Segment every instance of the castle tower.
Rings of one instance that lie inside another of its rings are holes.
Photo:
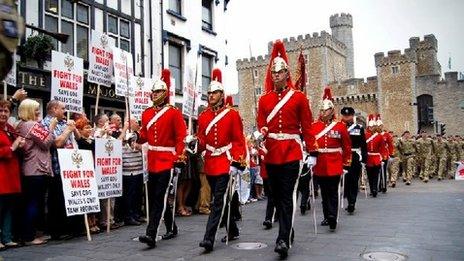
[[[417,76],[430,75],[441,75],[441,67],[437,59],[437,52],[438,46],[436,37],[432,34],[424,35],[424,40],[421,42],[419,37],[411,37],[409,40],[410,49],[414,50],[417,55]]]
[[[412,133],[417,133],[418,128],[417,123],[416,88],[416,63],[417,63],[415,51],[410,49],[406,49],[403,54],[398,50],[389,51],[386,57],[383,52],[375,53],[375,65],[377,70],[378,88],[378,104],[379,112],[382,116],[382,119],[387,129],[391,130],[397,134],[401,134],[403,131],[408,130]]]
[[[332,15],[330,18],[330,25],[332,32],[333,37],[344,44],[345,44],[346,48],[346,55],[347,57],[346,62],[346,66],[347,74],[348,78],[354,78],[354,56],[352,28],[353,26],[352,16],[349,14],[341,13],[340,15],[338,14]]]

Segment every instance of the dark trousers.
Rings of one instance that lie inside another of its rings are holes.
[[[326,177],[318,176],[318,182],[321,189],[322,203],[324,218],[330,220],[337,220],[338,208],[338,190],[341,176],[332,176]]]
[[[23,207],[21,233],[22,240],[26,242],[34,240],[36,235],[37,226],[39,225],[40,217],[40,213],[44,213],[40,210],[40,206],[44,205],[46,190],[46,176],[24,176],[22,179],[22,183]]]
[[[354,205],[356,202],[358,191],[358,187],[361,170],[362,166],[359,160],[353,160],[351,166],[348,171],[345,175],[344,194],[347,199],[349,205]]]
[[[170,184],[172,179],[172,175],[171,170],[167,170],[159,173],[149,173],[148,185],[149,203],[149,222],[146,230],[146,234],[151,237],[156,238],[158,234],[161,218],[164,217],[165,227],[166,225],[166,231],[171,231],[176,226],[173,222],[172,209],[167,202]]]
[[[123,176],[123,194],[122,198],[123,204],[123,215],[125,222],[132,219],[137,220],[139,217],[139,212],[141,208],[141,203],[142,203],[140,199],[143,192],[143,174],[138,174],[140,175]]]
[[[276,211],[275,205],[273,201],[272,192],[270,187],[270,183],[268,179],[264,179],[263,182],[263,184],[264,192],[267,198],[266,210],[265,215],[265,220],[267,220],[273,222],[274,222]]]
[[[76,236],[81,235],[85,228],[84,223],[84,219],[82,215],[73,216],[67,217],[65,206],[64,196],[62,188],[62,182],[60,174],[54,174],[54,176],[48,179],[48,190],[47,205],[48,209],[47,218],[49,228],[49,232],[51,237],[56,239],[63,235],[71,235]]]
[[[293,228],[294,214],[296,202],[296,197],[297,183],[300,170],[300,161],[293,161],[285,164],[266,164],[266,168],[271,186],[272,198],[275,204],[277,210],[279,223],[279,233],[276,242],[282,240],[289,246],[294,233]]]
[[[300,207],[308,206],[309,204],[309,194],[311,178],[311,174],[309,173],[305,175],[300,177],[299,180],[298,186],[298,190],[301,194]]]
[[[387,165],[388,161],[386,160],[385,160],[381,162],[383,162],[383,171],[384,175],[382,177],[382,168],[379,173],[380,177],[379,187],[378,191],[387,191]]]
[[[371,194],[375,194],[378,192],[377,188],[378,190],[379,175],[381,166],[366,166],[366,170],[369,182],[370,192]]]
[[[221,221],[225,224],[227,221],[228,203],[228,183],[230,178],[230,174],[226,174],[218,176],[206,176],[211,189],[213,200],[211,207],[211,212],[208,218],[204,240],[211,241],[214,245],[215,238],[217,231],[219,225]],[[239,235],[239,231],[234,219],[231,215],[228,234],[231,236]],[[237,204],[231,203],[231,208],[236,205]],[[235,212],[231,209],[231,213]],[[234,199],[235,195],[231,198]],[[235,199],[238,200],[238,197]]]
[[[0,197],[0,242],[4,244],[11,242],[13,239],[13,219],[15,219],[17,215],[16,210],[17,205],[19,199],[18,194],[2,194]]]

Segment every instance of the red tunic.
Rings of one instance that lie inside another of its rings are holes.
[[[147,126],[154,116],[162,110],[153,107],[147,108],[142,115],[142,127],[140,131],[139,143],[143,143],[148,142],[149,146],[164,147],[174,149],[174,153],[170,151],[158,151],[153,149],[149,149],[147,157],[148,159],[148,169],[149,173],[156,174],[166,170],[172,169],[175,161],[181,160],[182,162],[185,158],[184,149],[185,149],[184,140],[186,136],[187,127],[180,111],[173,106],[167,105],[170,108],[154,123],[147,129]]]
[[[20,179],[20,167],[18,158],[15,152],[13,152],[10,148],[13,142],[16,137],[9,137],[6,131],[2,128],[0,131],[0,195],[6,194],[17,193],[21,192]],[[14,132],[14,128],[7,124],[6,127],[10,133]]]
[[[382,157],[385,159],[387,159],[394,154],[394,150],[393,139],[389,132],[382,132],[381,134],[384,140],[386,148],[382,153]]]
[[[318,150],[319,151],[316,164],[313,169],[315,176],[335,176],[343,174],[343,166],[350,166],[352,153],[351,150],[351,140],[345,124],[341,122],[337,122],[333,128],[317,140]],[[331,124],[320,121],[317,121],[312,126],[312,132],[315,137]]]
[[[314,137],[311,133],[311,125],[313,121],[308,99],[301,91],[295,90],[293,95],[290,98],[268,123],[267,118],[274,108],[285,96],[291,89],[288,88],[281,92],[271,91],[260,97],[258,108],[257,124],[259,131],[266,127],[269,134],[289,134],[302,136],[306,144],[307,151],[316,151],[316,143]],[[272,138],[268,135],[265,142],[265,146],[268,152],[265,157],[266,163],[273,164],[282,164],[302,159],[302,146],[294,139],[280,140]]]
[[[382,160],[386,160],[387,159],[382,156],[386,154],[386,147],[385,142],[381,134],[367,130],[366,133],[366,138],[368,155],[366,165],[371,167],[376,166],[380,166]],[[373,138],[369,141],[372,135],[376,135],[377,136]]]
[[[214,112],[211,108],[208,108],[199,115],[198,122],[198,135],[199,146],[198,148],[199,152],[205,151],[204,160],[204,172],[209,176],[229,175],[230,166],[232,161],[236,161],[242,164],[246,164],[246,144],[243,129],[242,120],[239,114],[235,109],[228,107],[224,107]],[[223,112],[225,109],[229,110],[221,119],[214,124],[208,133],[206,133],[206,129],[216,116]],[[224,148],[222,153],[215,153],[216,155],[211,155],[214,153],[211,150],[216,150]],[[227,145],[231,147],[229,149],[225,149]]]
[[[267,172],[264,159],[266,153],[265,152],[263,149],[259,149],[258,151],[260,159],[259,161],[260,171],[260,176],[265,180],[269,179],[268,178]]]

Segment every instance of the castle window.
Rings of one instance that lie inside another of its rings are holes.
[[[257,78],[258,76],[258,71],[256,68],[254,71],[254,78]]]
[[[258,87],[255,87],[255,92],[256,96],[260,96],[262,93],[262,89],[259,85]]]
[[[399,71],[399,67],[397,66],[392,66],[392,74],[397,74]]]

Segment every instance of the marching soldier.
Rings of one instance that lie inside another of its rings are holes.
[[[457,162],[459,158],[459,146],[458,142],[456,138],[450,135],[448,138],[449,160],[449,171],[448,175],[450,179],[453,179],[455,177],[455,173],[457,168],[457,166],[455,162]]]
[[[204,152],[204,172],[206,173],[213,197],[213,201],[207,223],[204,237],[199,246],[204,248],[208,252],[213,250],[216,235],[218,228],[221,223],[226,223],[227,231],[227,235],[220,241],[225,242],[238,239],[239,235],[239,231],[234,218],[227,218],[228,214],[229,205],[238,207],[238,203],[231,202],[233,197],[238,202],[238,196],[230,197],[235,193],[230,190],[235,190],[233,182],[239,171],[243,171],[246,166],[246,148],[245,137],[243,134],[242,120],[238,112],[230,106],[227,106],[222,81],[222,72],[218,69],[214,69],[212,73],[212,80],[209,86],[208,95],[208,108],[199,115],[197,138],[193,137],[187,137],[187,144],[193,140],[198,139],[198,153]],[[231,210],[232,213],[238,210]]]
[[[148,190],[150,207],[149,220],[145,235],[139,237],[139,241],[146,244],[151,247],[155,247],[161,220],[163,216],[167,233],[161,238],[168,239],[175,237],[178,231],[176,225],[173,221],[172,209],[167,203],[167,199],[171,182],[175,173],[174,168],[179,169],[183,167],[186,159],[185,152],[184,140],[186,136],[186,125],[183,119],[182,114],[178,109],[173,106],[169,105],[170,72],[167,68],[162,71],[162,77],[153,85],[151,97],[153,102],[153,106],[145,110],[142,115],[142,126],[137,143],[142,144],[148,141],[148,170],[149,174],[148,185]]]
[[[395,150],[394,148],[393,154],[390,158],[389,162],[388,171],[390,174],[390,185],[393,189],[396,185],[396,181],[397,181],[400,168],[400,166],[402,159],[399,152],[398,148],[399,144],[399,140],[397,136],[395,136],[397,135],[393,136],[393,143]]]
[[[259,101],[257,123],[259,132],[254,135],[265,140],[265,146],[267,153],[264,159],[272,193],[272,198],[277,210],[279,222],[279,232],[274,250],[282,257],[286,257],[293,240],[293,224],[296,201],[297,182],[301,169],[303,156],[302,152],[303,146],[301,135],[306,143],[308,152],[316,153],[314,137],[310,133],[312,118],[308,99],[302,92],[294,89],[290,78],[287,55],[282,41],[275,41],[265,81],[265,94],[261,96]],[[315,164],[312,156],[310,164]]]
[[[316,163],[313,170],[321,189],[322,202],[324,218],[322,225],[328,225],[332,231],[336,229],[338,217],[338,206],[341,199],[339,198],[340,194],[339,190],[340,180],[345,171],[349,170],[352,160],[351,143],[350,136],[345,125],[341,121],[336,121],[335,116],[334,105],[332,99],[330,88],[326,86],[324,93],[319,120],[312,125],[312,132],[317,142],[318,148],[318,154]]]
[[[431,171],[432,163],[431,165],[432,149],[432,140],[427,137],[427,132],[423,131],[422,130],[420,138],[416,141],[417,152],[416,159],[418,160],[417,164],[420,169],[420,171],[419,178],[424,181],[423,182],[427,183],[429,179],[429,176]]]
[[[383,138],[380,133],[379,125],[375,115],[370,114],[368,118],[368,129],[366,133],[366,139],[368,155],[366,165],[366,170],[368,177],[369,181],[370,193],[374,198],[377,197],[378,189],[379,176],[381,171],[382,161],[386,159],[381,155],[384,155],[386,148],[385,142]]]
[[[445,178],[446,165],[447,161],[447,145],[443,140],[442,135],[438,134],[436,135],[437,139],[434,146],[435,146],[435,152],[434,154],[436,158],[437,170],[437,177],[438,181],[440,181]]]
[[[410,185],[415,171],[415,158],[416,152],[415,143],[414,139],[412,139],[409,131],[405,131],[402,135],[401,140],[399,140],[397,147],[400,153],[400,158],[402,159],[401,164],[402,162],[403,176],[403,182],[406,182],[406,185]]]
[[[345,176],[344,194],[348,200],[348,204],[347,209],[348,213],[353,213],[355,209],[355,205],[358,192],[358,185],[362,167],[362,164],[365,164],[367,157],[367,148],[365,135],[364,128],[354,122],[354,118],[355,110],[351,107],[345,107],[341,109],[342,121],[345,123],[351,139],[352,162],[347,174]]]
[[[381,179],[380,180],[379,191],[383,193],[387,193],[387,184],[388,176],[387,178],[388,165],[390,161],[390,160],[393,156],[394,152],[393,139],[390,133],[385,130],[383,124],[383,123],[379,116],[378,122],[380,131],[381,131],[380,134],[383,138],[385,143],[386,148],[387,149],[383,150],[382,157],[384,160],[382,165],[383,169],[381,171],[383,174]]]

